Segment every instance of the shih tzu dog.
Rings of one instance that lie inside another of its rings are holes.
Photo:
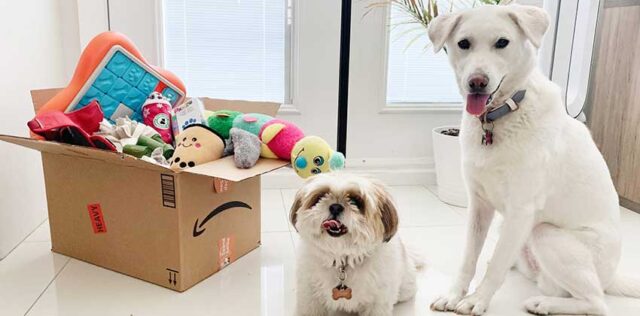
[[[306,182],[296,195],[289,218],[301,237],[297,262],[297,315],[326,315],[331,312],[341,311],[363,315],[391,315],[395,303],[411,299],[416,294],[416,270],[421,264],[420,260],[408,252],[399,237],[394,237],[398,227],[398,219],[395,205],[386,188],[381,183],[356,176],[340,173],[319,174]]]

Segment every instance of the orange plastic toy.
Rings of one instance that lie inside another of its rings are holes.
[[[135,120],[142,121],[141,107],[151,92],[158,92],[163,94],[170,102],[174,106],[181,103],[186,95],[186,90],[182,81],[171,72],[148,64],[135,46],[125,35],[115,32],[104,32],[92,39],[81,55],[71,81],[67,87],[42,106],[38,113],[53,111],[72,111],[87,105],[94,99],[99,102],[106,118],[113,120],[118,117],[127,116]]]

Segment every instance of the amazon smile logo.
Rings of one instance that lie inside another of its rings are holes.
[[[217,207],[213,210],[200,222],[197,218],[193,229],[193,237],[197,237],[203,233],[206,229],[204,227],[208,221],[209,221],[215,216],[227,210],[235,208],[243,208],[251,210],[252,208],[251,206],[243,202],[239,201],[231,201],[221,205]]]

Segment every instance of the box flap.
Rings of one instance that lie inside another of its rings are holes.
[[[125,154],[84,147],[6,135],[0,135],[0,140],[48,153],[66,155],[92,159],[155,170],[166,171],[171,169],[162,166],[147,162]],[[234,182],[241,181],[285,166],[289,162],[273,159],[260,159],[256,165],[249,169],[240,169],[235,166],[232,156],[218,160],[183,171],[190,173],[225,179]],[[236,100],[227,100],[202,97],[201,99],[206,109],[213,111],[220,110],[232,110],[247,113],[260,113],[275,116],[280,108],[280,103]],[[32,90],[31,94],[35,112],[62,89],[55,88],[51,89]]]
[[[121,153],[114,152],[92,148],[34,139],[0,134],[0,140],[19,145],[28,148],[37,150],[46,153],[66,155],[89,159],[100,160],[111,163],[160,171],[171,171],[168,168],[138,159],[134,157]]]
[[[260,113],[275,117],[281,104],[272,102],[259,102],[255,101],[233,100],[216,99],[205,97],[200,97],[206,109],[211,111],[226,110],[231,110],[246,113]]]
[[[32,104],[33,102],[34,109],[36,113],[42,106],[52,98],[60,91],[63,89],[61,88],[53,88],[51,89],[50,89],[31,90]]]
[[[234,162],[233,157],[229,156],[221,159],[186,169],[181,172],[208,176],[211,177],[220,178],[231,181],[237,182],[265,173],[272,171],[287,165],[287,161],[276,159],[270,159],[260,158],[255,166],[249,169],[241,169],[236,167]]]

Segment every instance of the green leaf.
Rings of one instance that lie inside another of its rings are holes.
[[[432,20],[438,16],[440,11],[438,0],[374,0],[366,6],[366,10],[362,17],[366,16],[372,11],[377,8],[386,7],[393,7],[398,9],[406,16],[407,20],[399,23],[392,23],[391,30],[401,24],[417,24],[421,26],[411,30],[402,32],[400,37],[404,36],[413,31],[419,30],[421,28],[427,29]],[[509,3],[509,0],[449,0],[448,7],[449,12],[466,8],[470,6],[474,6],[478,3],[489,5],[497,5],[502,2]],[[411,46],[422,34],[409,41],[408,46]],[[462,4],[453,5],[456,1],[463,2]]]

